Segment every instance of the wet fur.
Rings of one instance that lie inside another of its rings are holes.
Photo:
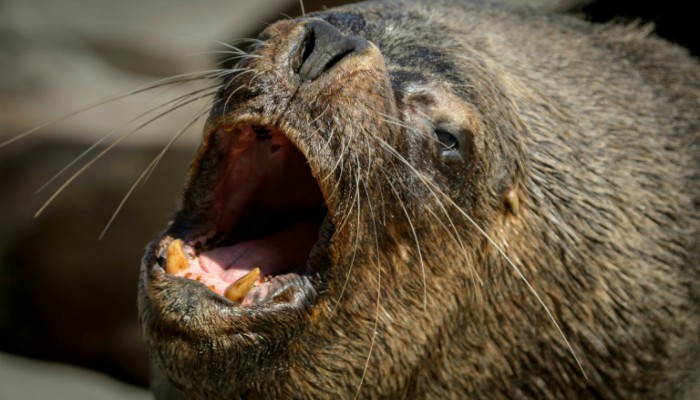
[[[700,376],[700,320],[698,116],[700,69],[684,50],[653,37],[645,27],[596,26],[570,17],[543,15],[530,10],[448,1],[423,5],[418,2],[363,3],[317,14],[346,33],[366,37],[379,48],[340,68],[339,77],[303,85],[286,76],[285,69],[300,31],[299,21],[284,21],[269,28],[258,46],[221,87],[206,129],[207,137],[193,165],[182,206],[168,232],[175,235],[202,218],[216,174],[216,127],[231,120],[264,122],[282,127],[308,159],[327,200],[336,231],[322,260],[332,265],[325,287],[310,310],[260,324],[241,325],[234,314],[222,311],[213,293],[201,294],[195,282],[178,283],[144,268],[140,285],[140,314],[151,357],[164,375],[191,398],[254,396],[261,398],[552,398],[694,398]],[[430,126],[438,118],[459,119],[459,126],[471,132],[469,159],[447,167],[439,158]]]

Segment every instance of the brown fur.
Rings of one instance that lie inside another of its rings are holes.
[[[144,260],[139,298],[141,319],[151,358],[167,379],[191,398],[405,398],[693,398],[700,375],[699,241],[698,116],[700,68],[683,50],[657,39],[640,27],[596,26],[569,17],[541,15],[533,11],[467,3],[406,1],[358,4],[272,25],[239,66],[251,71],[225,80],[206,128],[206,138],[194,162],[181,209],[165,235],[152,244]],[[303,153],[323,193],[330,214],[309,263],[321,272],[310,274],[309,302],[252,313],[231,303],[197,283],[166,275],[154,259],[172,237],[194,237],[209,216],[220,159],[220,125],[259,124],[280,128]],[[323,18],[346,34],[365,38],[374,43],[311,82],[300,81],[292,65],[309,18]],[[464,135],[461,159],[444,161],[432,132],[442,123]]]

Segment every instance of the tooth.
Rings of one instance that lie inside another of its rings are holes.
[[[166,253],[166,272],[173,275],[184,270],[188,268],[189,266],[183,247],[183,243],[181,239],[176,239],[171,242],[168,246]]]
[[[243,300],[259,277],[261,272],[260,268],[256,267],[245,275],[232,284],[225,290],[224,295],[227,299],[235,302],[239,302]]]

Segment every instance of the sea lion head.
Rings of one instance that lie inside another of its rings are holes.
[[[589,299],[602,283],[584,269],[600,263],[565,240],[570,234],[574,243],[583,236],[554,221],[565,214],[557,206],[578,194],[576,185],[568,187],[547,175],[547,165],[528,153],[528,147],[547,133],[555,118],[566,118],[557,101],[542,105],[537,91],[521,84],[519,75],[522,61],[498,52],[503,39],[491,25],[502,18],[501,29],[520,18],[495,8],[482,9],[448,2],[435,8],[415,2],[355,4],[268,26],[222,81],[204,130],[204,139],[191,168],[181,206],[163,235],[151,243],[144,258],[140,284],[139,311],[147,346],[157,369],[188,396],[205,398],[323,396],[332,394],[400,397],[410,393],[437,396],[452,390],[462,393],[572,393],[606,380],[605,372],[590,372],[598,354],[609,349],[594,320],[598,305]],[[616,369],[628,361],[623,357],[598,370]],[[559,375],[556,383],[544,383],[538,376]],[[548,106],[550,118],[535,115]],[[558,135],[545,146],[560,145]]]

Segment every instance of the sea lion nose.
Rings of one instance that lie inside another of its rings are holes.
[[[365,39],[358,37],[345,35],[332,25],[322,20],[313,20],[305,25],[306,32],[300,44],[301,52],[298,73],[303,81],[312,81],[319,77],[320,75],[329,70],[341,60],[353,54],[358,53],[368,47],[368,43]]]

